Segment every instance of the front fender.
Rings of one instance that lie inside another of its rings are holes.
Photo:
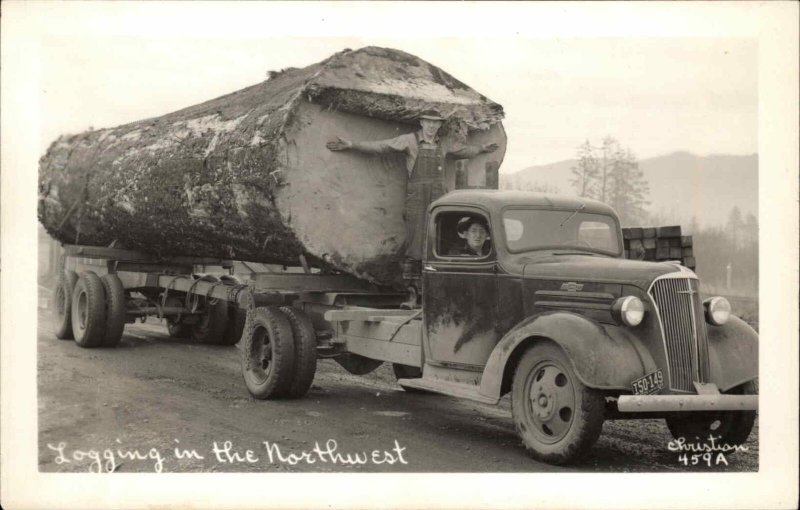
[[[707,325],[710,374],[710,382],[714,382],[721,391],[726,391],[734,387],[754,379],[758,376],[758,334],[746,323],[737,317],[731,316],[726,324],[719,326]]]
[[[548,339],[558,344],[567,354],[578,377],[584,385],[598,389],[629,390],[632,381],[654,371],[657,367],[650,354],[641,342],[624,327],[598,323],[576,313],[557,311],[542,314],[526,319],[505,335],[493,350],[484,369],[479,394],[493,398],[500,398],[502,391],[503,377],[510,359],[529,347],[531,339]]]

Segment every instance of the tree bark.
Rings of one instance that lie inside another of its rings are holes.
[[[405,53],[378,48],[367,48],[354,52],[344,52],[306,68],[287,70],[260,84],[168,115],[113,128],[59,137],[40,160],[39,219],[49,233],[61,242],[136,249],[164,256],[189,255],[294,265],[303,254],[316,266],[345,271],[377,283],[397,285],[405,232],[402,215],[407,172],[401,155],[380,157],[328,151],[324,144],[337,136],[364,141],[387,138],[417,129],[408,119],[429,106],[451,113],[453,132],[471,143],[497,142],[501,149],[469,161],[469,171],[477,176],[485,166],[500,165],[505,149],[505,135],[501,126],[502,108],[431,65]],[[387,71],[396,76],[398,95],[390,96],[384,90],[367,85],[386,82]],[[447,176],[453,187],[455,169],[449,168]],[[438,90],[450,86],[451,98]]]

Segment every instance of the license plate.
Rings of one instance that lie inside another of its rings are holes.
[[[656,393],[664,388],[664,382],[662,370],[658,369],[656,371],[646,375],[632,382],[633,393],[637,395],[644,395]]]

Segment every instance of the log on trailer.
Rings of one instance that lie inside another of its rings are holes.
[[[442,136],[469,143],[499,143],[500,149],[465,162],[449,162],[444,174],[451,189],[455,185],[456,167],[466,167],[469,186],[485,186],[486,169],[496,170],[504,155],[506,138],[501,123],[503,108],[438,68],[414,56],[396,50],[370,47],[355,51],[346,50],[303,69],[290,68],[273,74],[263,83],[160,117],[56,139],[40,162],[39,219],[52,236],[65,243],[132,248],[164,256],[189,255],[295,265],[302,254],[316,267],[345,271],[375,283],[396,284],[405,238],[403,211],[407,173],[402,155],[369,156],[353,152],[331,153],[324,146],[337,135],[356,140],[376,140],[416,131],[418,114],[433,107],[448,117]]]

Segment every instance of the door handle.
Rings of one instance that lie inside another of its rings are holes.
[[[436,269],[430,265],[425,265],[423,270],[435,272],[438,270]]]

